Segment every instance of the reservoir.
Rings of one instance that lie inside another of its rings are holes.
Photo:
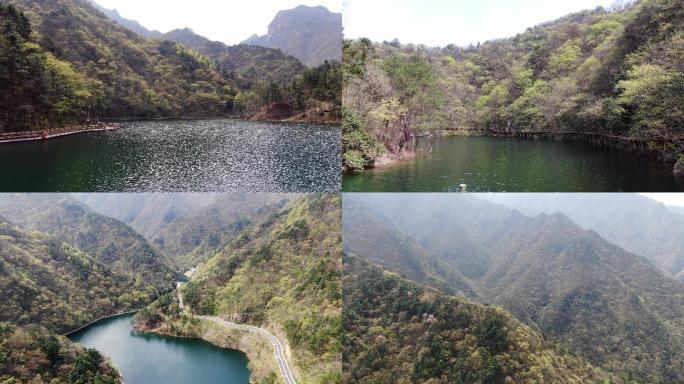
[[[524,140],[516,138],[484,137],[434,137],[427,146],[425,141],[419,144],[419,154],[415,160],[402,161],[383,168],[369,170],[356,174],[348,174],[343,176],[343,191],[348,192],[447,192],[459,191],[459,184],[466,184],[469,192],[673,192],[684,191],[684,181],[677,181],[672,173],[672,166],[660,163],[656,160],[616,150],[601,150],[580,142],[555,142],[551,140]]]
[[[217,384],[248,384],[250,373],[247,366],[248,361],[246,355],[239,351],[220,348],[201,340],[177,338],[151,334],[144,334],[133,331],[131,321],[134,315],[130,314],[102,320],[80,331],[69,336],[71,340],[88,348],[95,348],[102,354],[110,359],[121,372],[126,384],[170,383]]]
[[[121,128],[114,131],[84,133],[40,141],[0,144],[0,191],[53,192],[270,192],[339,192],[341,183],[340,166],[340,126],[251,122],[229,119],[210,119],[206,120],[182,120],[146,121],[123,123]]]

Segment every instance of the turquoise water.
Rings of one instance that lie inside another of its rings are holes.
[[[95,348],[105,356],[111,359],[115,366],[121,371],[126,384],[176,383],[209,384],[248,384],[250,373],[247,367],[248,360],[245,354],[239,351],[219,348],[201,340],[177,338],[151,334],[142,334],[134,331],[131,324],[133,315],[126,315],[100,321],[85,329],[68,337],[72,340],[88,348]]]

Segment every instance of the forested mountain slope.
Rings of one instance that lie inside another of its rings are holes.
[[[233,194],[219,195],[213,203],[204,207],[176,218],[158,232],[153,241],[176,261],[181,267],[188,269],[206,261],[240,233],[253,225],[262,221],[285,206],[298,196],[290,194],[246,194]]]
[[[342,61],[342,14],[331,12],[323,6],[310,7],[306,6],[299,6],[295,8],[278,12],[269,26],[267,34],[262,36],[254,35],[242,43],[245,44],[279,49],[298,58],[307,65],[312,67],[321,65],[326,61]]]
[[[149,297],[166,290],[170,289],[176,275],[176,269],[173,262],[132,229],[120,221],[95,213],[82,204],[67,195],[53,194],[5,194],[0,197],[0,214],[17,225],[47,233],[89,254],[95,260],[105,265],[113,271],[127,277],[134,283],[135,293]]]
[[[481,198],[500,203],[529,215],[537,215],[541,213],[551,214],[558,211],[565,213],[575,222],[584,228],[594,230],[605,239],[631,252],[649,259],[667,276],[684,278],[684,216],[676,213],[673,209],[646,197],[635,194],[555,194],[544,195],[516,194],[496,195],[479,195]]]
[[[285,209],[270,208],[268,217],[244,229],[238,237],[216,252],[182,289],[185,303],[194,314],[217,315],[230,321],[264,327],[287,343],[292,355],[291,365],[300,382],[317,383],[336,383],[340,382],[341,356],[341,341],[342,279],[340,224],[340,200],[339,196],[315,194],[301,197]],[[156,305],[162,312],[138,317],[138,321],[145,323],[164,321],[161,326],[169,332],[195,335],[190,321],[180,319],[177,311],[164,311],[164,305]]]
[[[516,320],[513,316],[501,309],[479,305],[462,298],[449,296],[430,288],[426,288],[382,269],[354,255],[345,256],[344,296],[346,305],[343,314],[344,342],[344,383],[514,383],[602,383],[607,382],[607,375],[581,358],[562,353],[546,342],[541,334]]]
[[[100,317],[131,309],[137,309],[150,302],[151,298],[148,292],[134,291],[134,284],[127,275],[115,273],[108,267],[77,248],[43,233],[26,231],[19,229],[8,222],[0,219],[0,292],[3,302],[0,320],[22,326],[34,324],[40,325],[52,331],[61,333],[73,330]]]
[[[371,215],[395,224],[406,237],[415,239],[429,232],[432,238],[444,241],[422,241],[423,252],[435,257],[452,244],[454,249],[462,248],[458,243],[464,238],[477,242],[486,252],[474,254],[486,268],[481,276],[471,276],[470,281],[480,293],[476,300],[500,305],[528,324],[539,329],[545,336],[627,381],[666,383],[682,381],[684,341],[684,284],[662,275],[647,259],[627,252],[601,238],[597,233],[584,230],[561,213],[532,217],[465,195],[426,195],[398,196],[392,199],[384,195],[356,195],[352,199],[362,199]],[[345,216],[345,247],[352,250],[355,243],[368,244],[362,237],[347,229],[359,225],[352,216]],[[384,246],[378,243],[366,251],[382,254]],[[466,259],[471,250],[455,255]],[[455,229],[467,233],[452,237]],[[459,268],[455,258],[449,265]]]
[[[443,130],[457,131],[467,134],[514,134],[522,132],[544,132],[557,135],[571,133],[593,134],[608,145],[655,154],[674,163],[683,152],[684,107],[681,98],[684,87],[683,47],[684,41],[684,4],[678,0],[642,0],[629,7],[607,11],[601,8],[579,12],[532,28],[514,37],[486,42],[477,46],[432,48],[395,42],[373,43],[366,39],[344,42],[345,80],[344,103],[347,108],[345,119],[345,163],[350,170],[371,167],[378,156],[388,152],[395,155],[413,151],[412,134]]]
[[[390,219],[375,217],[361,201],[357,201],[353,195],[345,195],[342,219],[342,230],[345,238],[344,245],[344,252],[364,255],[375,263],[419,283],[437,288],[448,294],[459,294],[471,298],[478,296],[477,290],[473,285],[461,272],[458,267],[436,257],[417,243],[412,236],[404,234]]]
[[[13,0],[4,2],[25,13],[30,24],[21,24],[35,33],[11,41],[7,58],[9,68],[17,68],[31,62],[26,60],[36,50],[41,49],[50,53],[58,62],[44,64],[45,81],[59,81],[63,83],[62,88],[50,89],[39,83],[29,83],[27,79],[19,79],[15,71],[5,74],[16,89],[17,96],[25,94],[27,106],[35,103],[30,94],[18,87],[29,87],[39,93],[71,91],[62,97],[62,104],[52,103],[54,115],[45,116],[39,110],[24,116],[24,123],[31,121],[33,128],[48,123],[39,120],[49,117],[58,122],[85,115],[96,116],[139,117],[192,115],[215,116],[229,111],[230,102],[236,93],[235,86],[223,78],[210,60],[178,44],[169,41],[147,40],[109,19],[84,0],[61,0],[49,1],[27,0]],[[27,107],[17,106],[18,110],[31,111]],[[2,129],[23,128],[19,125]]]
[[[163,34],[163,38],[179,43],[212,59],[217,65],[220,70],[227,74],[229,78],[237,80],[244,89],[255,85],[259,82],[286,84],[296,76],[304,72],[306,68],[299,60],[276,49],[245,45],[228,46],[218,41],[212,41],[195,33],[189,28],[177,29]]]
[[[116,384],[122,382],[119,372],[113,367],[107,364],[104,357],[94,349],[85,350],[64,337],[53,335],[40,326],[20,327],[0,322],[0,381],[8,384],[31,383],[49,383],[53,384],[68,383],[87,383]]]
[[[79,193],[71,195],[98,213],[122,221],[151,241],[160,230],[179,217],[193,214],[198,210],[214,202],[217,195],[209,193],[178,193],[170,194],[148,193],[132,193],[128,194],[112,193]]]

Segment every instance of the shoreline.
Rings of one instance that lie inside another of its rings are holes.
[[[246,354],[248,361],[248,368],[250,372],[250,383],[259,382],[267,377],[270,372],[278,373],[278,367],[276,359],[270,359],[273,353],[270,344],[260,336],[244,330],[233,329],[229,330],[213,322],[197,316],[183,314],[191,325],[185,327],[171,327],[181,319],[171,320],[167,319],[154,326],[145,325],[133,322],[133,328],[136,332],[183,339],[199,340],[210,344],[218,348],[234,350]],[[198,320],[195,324],[193,320]]]
[[[96,125],[80,126],[74,126],[41,130],[18,132],[0,133],[0,144],[5,144],[34,141],[41,141],[66,136],[94,132],[101,132],[117,130],[121,128],[120,122],[149,121],[195,120],[227,119],[254,122],[286,124],[304,124],[334,126],[341,124],[341,119],[320,120],[322,121],[294,117],[283,119],[263,119],[248,117],[241,118],[239,117],[231,116],[229,117],[201,117],[197,118],[181,117],[129,119],[117,119],[118,122],[100,123]]]
[[[47,140],[54,138],[90,132],[96,132],[111,131],[119,129],[120,125],[117,123],[98,123],[97,125],[79,126],[72,127],[54,128],[43,130],[20,132],[15,132],[0,134],[0,144],[32,141]]]
[[[676,152],[668,153],[648,148],[649,140],[596,133],[570,132],[523,132],[489,133],[465,131],[440,130],[433,135],[439,137],[480,137],[513,138],[521,140],[551,140],[557,142],[579,142],[589,146],[623,152],[638,157],[647,157],[655,159],[663,165],[673,167],[673,174],[678,177],[677,167],[680,162],[684,161],[684,154],[677,156]],[[399,154],[387,153],[375,159],[376,164],[366,170],[385,168],[403,162],[413,160],[419,155],[415,151],[410,154]],[[354,174],[350,172],[343,169],[343,173]],[[682,163],[683,170],[679,172],[684,174],[684,163]]]
[[[134,309],[136,310],[131,310],[101,317],[97,319],[93,320],[86,324],[74,330],[62,334],[60,335],[69,338],[69,336],[73,334],[83,330],[96,323],[103,320],[137,313],[141,309]]]

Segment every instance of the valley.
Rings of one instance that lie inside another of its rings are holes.
[[[507,194],[483,197],[488,200],[498,200],[499,205],[465,194],[345,194],[343,206],[343,231],[345,252],[410,280],[415,284],[438,290],[440,295],[452,295],[488,306],[496,306],[542,335],[557,353],[569,353],[605,373],[604,377],[567,382],[602,382],[607,378],[616,383],[668,383],[681,381],[682,352],[684,348],[682,316],[684,285],[659,270],[648,258],[654,257],[653,253],[637,255],[608,242],[592,229],[611,234],[611,238],[619,240],[622,233],[614,215],[604,217],[601,209],[587,210],[588,202],[611,209],[602,199],[613,200],[613,207],[631,199],[629,214],[645,217],[634,225],[657,225],[663,205],[639,196],[618,197],[568,194],[562,195],[527,195],[524,212],[546,211],[535,216],[526,216],[507,207],[508,202],[523,201],[523,197]],[[388,372],[401,377],[420,371],[419,361],[409,360],[387,365]],[[583,229],[562,212],[572,212],[572,206],[581,208],[587,229]],[[371,313],[390,328],[400,325],[382,312]],[[344,370],[354,372],[370,367],[362,360]],[[450,373],[445,366],[425,376],[424,380]],[[435,350],[425,356],[437,362],[446,360]],[[498,370],[499,381],[516,375]],[[397,371],[404,363],[413,369],[402,372]],[[404,348],[403,342],[397,340],[392,348]],[[468,356],[465,351],[457,349],[459,356]]]
[[[231,376],[236,382],[275,383],[286,373],[288,382],[339,382],[340,352],[341,270],[339,226],[339,198],[327,195],[257,194],[138,194],[5,194],[0,197],[1,234],[0,239],[0,292],[6,299],[0,319],[8,335],[40,330],[55,344],[51,353],[95,359],[87,375],[107,375],[117,383],[120,376],[129,384],[149,381],[184,382],[184,378],[199,376],[207,384]],[[65,364],[61,374],[47,364],[31,365],[32,372],[23,372],[21,351],[47,360],[40,346],[45,335],[26,345],[0,343],[0,378],[7,379],[34,376],[46,379],[78,369],[62,358],[55,367]],[[146,238],[125,223],[105,214],[131,222],[157,223]],[[186,265],[200,266],[189,280],[182,276]],[[186,281],[176,296],[175,281]],[[277,364],[286,363],[292,370],[282,371]],[[177,372],[161,368],[172,362]],[[281,360],[274,359],[274,347],[279,353]],[[67,334],[72,343],[58,334]]]

